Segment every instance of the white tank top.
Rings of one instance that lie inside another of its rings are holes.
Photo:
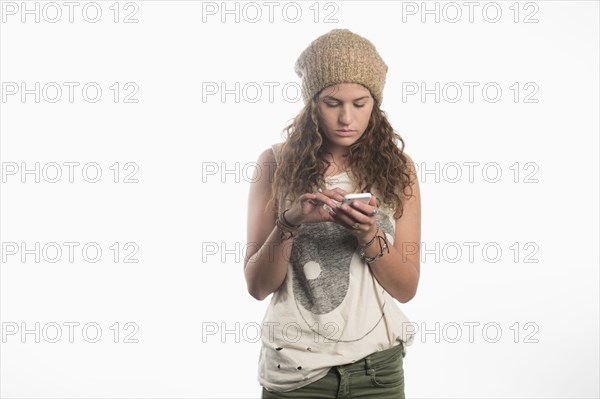
[[[289,258],[287,275],[280,289],[273,293],[262,324],[262,344],[259,359],[259,383],[268,390],[282,392],[293,390],[309,384],[325,376],[331,367],[354,362],[372,353],[390,348],[403,342],[405,347],[413,344],[414,334],[409,321],[392,297],[382,287],[371,272],[369,266],[360,258],[357,240],[343,227],[331,222],[302,224],[294,240]],[[376,217],[381,232],[385,232],[389,245],[394,243],[395,222],[392,209],[382,206]],[[326,188],[339,187],[350,193],[357,192],[347,172],[326,178]],[[277,164],[282,143],[272,145]]]

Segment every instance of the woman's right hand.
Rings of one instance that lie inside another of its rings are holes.
[[[301,195],[288,210],[285,214],[285,219],[289,224],[298,225],[306,223],[315,223],[335,220],[330,212],[335,213],[336,208],[341,204],[347,192],[337,187],[332,189],[327,189],[314,193],[306,193]],[[324,205],[328,205],[332,210],[325,210]],[[334,202],[335,199],[338,203]]]

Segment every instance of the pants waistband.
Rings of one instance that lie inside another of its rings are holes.
[[[404,358],[406,352],[404,346],[402,342],[401,343],[390,348],[382,351],[378,351],[371,354],[353,363],[348,364],[334,367],[343,372],[345,371],[350,372],[350,371],[367,370],[372,368],[372,366],[386,361],[391,358],[395,356],[400,355]]]

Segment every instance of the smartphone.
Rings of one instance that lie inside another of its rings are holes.
[[[371,193],[357,193],[353,194],[348,194],[344,196],[344,199],[343,204],[350,204],[350,203],[355,200],[365,203],[363,204],[368,204],[370,201],[371,197]]]

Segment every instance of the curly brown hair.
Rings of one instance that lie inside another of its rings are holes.
[[[362,192],[369,192],[374,186],[383,198],[377,198],[377,205],[385,204],[395,211],[394,218],[402,217],[404,200],[412,196],[411,166],[403,150],[405,145],[400,135],[394,131],[388,120],[385,111],[381,110],[375,100],[368,125],[363,135],[349,147],[348,165]],[[324,172],[331,163],[325,159],[326,150],[322,134],[319,129],[317,93],[304,107],[288,126],[281,131],[286,133],[279,157],[279,164],[274,173],[271,197],[269,203],[283,203],[286,197],[295,201],[302,194],[314,191],[325,184]],[[410,195],[405,194],[410,187]],[[401,148],[396,144],[401,142]],[[403,193],[402,198],[398,193]]]

